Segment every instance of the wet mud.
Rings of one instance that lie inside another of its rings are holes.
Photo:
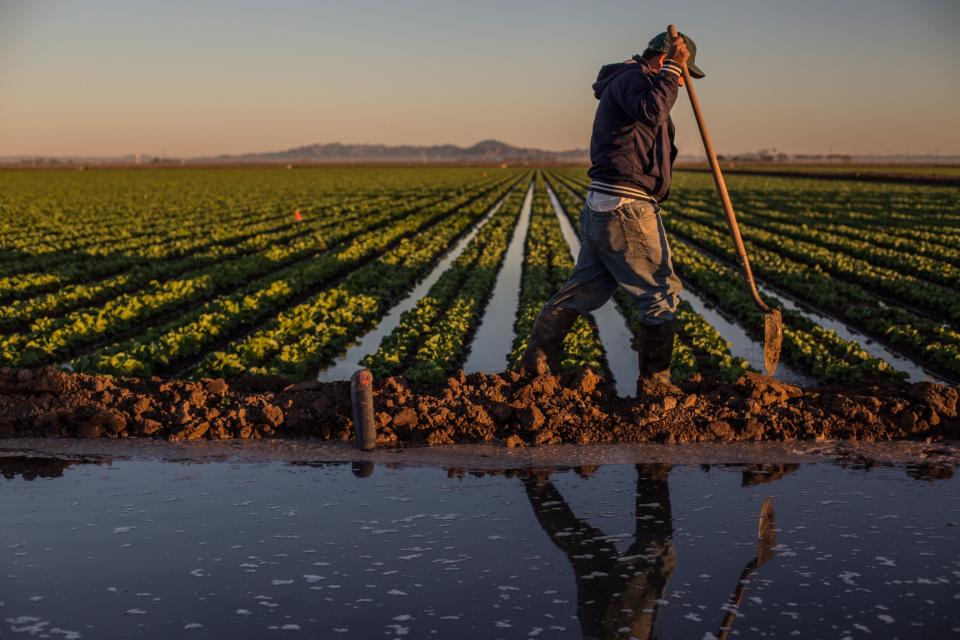
[[[555,376],[529,376],[519,373],[455,375],[440,387],[413,387],[399,377],[375,381],[375,406],[378,445],[388,446],[494,442],[514,447],[567,443],[654,442],[726,442],[780,440],[842,440],[875,441],[899,439],[939,440],[960,438],[957,388],[926,382],[803,389],[751,372],[735,383],[723,384],[706,379],[687,381],[675,394],[622,399],[591,370],[584,369]],[[69,373],[53,369],[0,370],[0,437],[159,438],[171,440],[303,437],[348,441],[353,439],[349,382],[303,382],[292,385],[278,378],[242,378],[230,381],[117,378]]]

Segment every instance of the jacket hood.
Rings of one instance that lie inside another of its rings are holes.
[[[595,98],[600,99],[602,92],[612,80],[626,71],[638,68],[642,70],[647,71],[646,63],[641,56],[636,55],[630,60],[625,62],[603,65],[598,74],[597,79],[592,86]]]

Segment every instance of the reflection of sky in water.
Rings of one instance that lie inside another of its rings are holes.
[[[259,638],[273,634],[309,637],[578,638],[585,632],[605,637],[645,637],[653,626],[656,637],[713,638],[726,614],[739,637],[918,637],[938,638],[960,632],[960,494],[955,477],[932,480],[918,468],[850,469],[831,464],[719,466],[610,465],[495,474],[353,463],[209,462],[203,464],[117,459],[108,464],[42,464],[43,473],[32,473],[27,461],[0,457],[4,587],[0,594],[3,637],[206,637]],[[758,514],[765,497],[773,496],[777,544],[756,571]],[[727,605],[744,571],[747,578],[740,608]]]

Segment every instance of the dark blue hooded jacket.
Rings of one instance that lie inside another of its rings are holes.
[[[671,168],[678,152],[673,143],[675,129],[669,114],[678,94],[678,81],[681,73],[679,65],[667,59],[659,73],[652,73],[643,57],[635,56],[631,61],[603,66],[593,87],[595,97],[599,100],[592,132],[590,150],[592,166],[588,172],[591,179],[590,190],[629,198],[652,198],[659,203],[667,198],[671,181]]]

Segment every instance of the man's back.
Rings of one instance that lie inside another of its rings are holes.
[[[666,63],[660,73],[653,73],[646,60],[637,56],[627,62],[603,66],[593,87],[595,96],[599,100],[591,138],[591,167],[588,173],[592,181],[590,190],[628,198],[650,197],[659,202],[665,200],[669,192],[672,163],[676,156],[676,149],[673,144],[674,128],[669,114],[678,94],[678,77],[672,65]]]

